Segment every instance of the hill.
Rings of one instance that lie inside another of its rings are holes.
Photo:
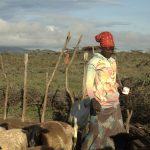
[[[23,52],[28,50],[26,49],[21,47],[9,46],[0,46],[0,52]]]

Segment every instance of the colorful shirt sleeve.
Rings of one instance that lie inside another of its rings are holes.
[[[87,70],[86,81],[86,87],[87,93],[90,98],[94,98],[94,84],[96,72],[96,68],[93,62],[95,60],[92,59],[88,64]]]

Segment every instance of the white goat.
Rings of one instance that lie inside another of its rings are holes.
[[[8,130],[2,131],[0,133],[0,148],[3,150],[26,150],[26,149],[28,145],[26,133],[25,132],[24,134],[22,129],[12,129]]]
[[[0,126],[0,132],[3,131],[7,130],[5,128]]]

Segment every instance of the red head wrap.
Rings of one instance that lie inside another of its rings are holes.
[[[113,37],[111,33],[109,32],[103,32],[95,36],[95,40],[101,44],[99,45],[103,48],[114,48],[115,46],[113,39]]]

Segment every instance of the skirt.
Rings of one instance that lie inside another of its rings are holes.
[[[107,108],[103,109],[95,115],[91,115],[90,117],[89,130],[84,140],[82,145],[81,150],[100,150],[105,149],[109,147],[110,147],[113,149],[114,149],[114,145],[113,142],[110,137],[111,136],[118,135],[116,134],[126,132],[123,123],[121,111],[119,103],[116,107]]]

